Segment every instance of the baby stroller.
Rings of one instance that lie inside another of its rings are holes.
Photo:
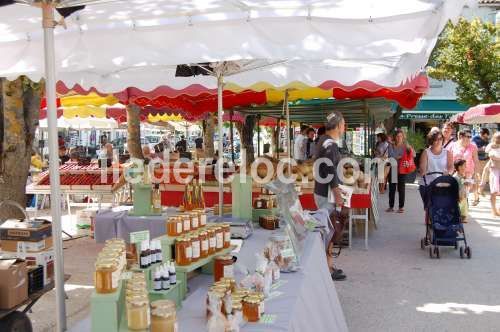
[[[467,243],[463,225],[461,222],[459,206],[459,190],[458,183],[453,177],[445,175],[437,178],[425,187],[425,194],[426,208],[428,212],[428,221],[426,238],[422,240],[421,246],[423,250],[428,238],[430,242],[429,253],[430,258],[440,258],[439,246],[451,246],[458,250],[458,242],[463,241],[465,246],[460,246],[460,258],[471,258],[471,250]]]

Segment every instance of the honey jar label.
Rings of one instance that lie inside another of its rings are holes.
[[[186,247],[185,251],[186,253],[186,258],[190,258],[189,259],[193,257],[192,247]]]
[[[204,251],[208,251],[208,240],[202,240],[201,243],[201,250]]]
[[[218,233],[217,235],[216,233],[216,248],[222,248],[223,246],[223,235],[222,233]]]
[[[198,228],[198,219],[197,218],[193,218],[193,228]]]
[[[190,229],[190,219],[185,219],[184,222],[184,229],[185,231],[189,231]]]
[[[225,232],[224,235],[224,242],[230,242],[231,234],[230,232]]]
[[[179,222],[178,224],[177,222],[176,230],[177,234],[181,234],[183,230],[183,224]]]
[[[223,268],[223,277],[226,278],[233,278],[234,276],[234,269],[232,264],[230,265],[225,265]]]
[[[216,246],[216,241],[215,237],[211,237],[210,239],[209,246],[210,244],[210,248],[215,248]]]
[[[201,226],[205,226],[207,221],[207,219],[206,215],[201,215],[200,218],[200,222]]]
[[[192,248],[192,252],[193,258],[199,258],[200,256],[200,243],[201,242],[197,241],[193,243]]]

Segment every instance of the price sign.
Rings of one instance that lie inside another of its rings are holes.
[[[144,241],[149,241],[150,237],[150,233],[149,230],[144,230],[146,231],[131,232],[130,235],[130,243],[140,243]]]

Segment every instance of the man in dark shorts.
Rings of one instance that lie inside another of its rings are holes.
[[[318,142],[315,157],[318,168],[318,173],[315,178],[314,195],[314,199],[318,209],[326,209],[331,213],[341,214],[335,210],[341,209],[343,205],[342,193],[339,187],[341,182],[337,172],[337,167],[340,161],[341,157],[338,146],[336,142],[342,137],[345,129],[345,122],[341,113],[337,112],[333,112],[327,117],[326,130],[325,135],[322,136]],[[334,281],[347,279],[342,270],[334,268],[330,245],[327,251],[327,260],[332,272],[330,273]],[[334,198],[335,204],[329,203],[329,192],[331,191]]]

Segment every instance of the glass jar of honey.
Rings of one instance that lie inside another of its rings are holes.
[[[177,330],[176,314],[175,307],[155,307],[151,312],[151,325],[150,332],[176,332]]]
[[[202,231],[199,233],[200,243],[200,258],[206,258],[208,255],[209,249],[209,245],[208,234],[206,231]]]
[[[265,297],[263,293],[261,292],[253,292],[249,293],[248,297],[255,298],[260,301],[259,302],[260,313],[263,314],[265,313],[265,303],[264,301]]]
[[[169,217],[167,223],[167,235],[173,237],[181,235],[183,232],[183,224],[182,220],[179,217],[175,216],[173,217]]]
[[[222,224],[223,234],[223,248],[229,248],[230,246],[231,236],[230,225],[228,224]]]
[[[219,281],[223,282],[224,283],[229,285],[229,290],[230,288],[231,292],[234,292],[236,288],[236,280],[232,277],[222,277]]]
[[[208,235],[209,245],[208,254],[211,255],[215,253],[216,251],[216,237],[215,230],[212,228],[211,228],[207,230]]]
[[[219,255],[214,258],[214,281],[217,282],[222,278],[233,278],[234,276],[233,267],[234,261],[232,256],[230,255]]]
[[[159,308],[171,308],[175,310],[176,308],[176,304],[174,301],[170,300],[157,300],[152,302],[151,303],[151,307],[152,309]]]
[[[246,297],[242,302],[242,306],[243,316],[246,321],[251,322],[257,322],[259,321],[261,316],[260,309],[260,302],[257,298],[253,297]]]
[[[200,225],[201,227],[205,227],[207,223],[207,215],[206,213],[203,209],[198,211],[199,215]]]
[[[189,238],[183,237],[181,237],[176,239],[175,248],[176,264],[180,266],[185,266],[190,264],[191,263],[192,255],[192,251],[191,242]]]
[[[183,233],[186,233],[190,231],[191,229],[191,217],[189,213],[184,213],[186,214],[182,214],[181,216],[183,223]]]
[[[219,251],[223,249],[224,241],[224,232],[223,228],[218,226],[214,228],[216,237],[216,251]]]
[[[197,233],[193,233],[190,237],[191,244],[192,250],[192,257],[191,261],[194,262],[198,261],[200,257],[200,253],[201,247],[199,235]]]
[[[139,296],[130,298],[126,305],[127,309],[127,314],[128,330],[144,330],[149,328],[150,324],[150,311],[148,297]]]
[[[192,212],[190,213],[191,221],[191,229],[193,230],[197,230],[199,227],[199,216],[197,212]]]
[[[116,291],[118,286],[119,277],[119,273],[117,273],[118,265],[117,261],[112,259],[104,260],[98,260],[95,265],[95,271],[94,282],[96,293],[103,294],[112,293]]]

